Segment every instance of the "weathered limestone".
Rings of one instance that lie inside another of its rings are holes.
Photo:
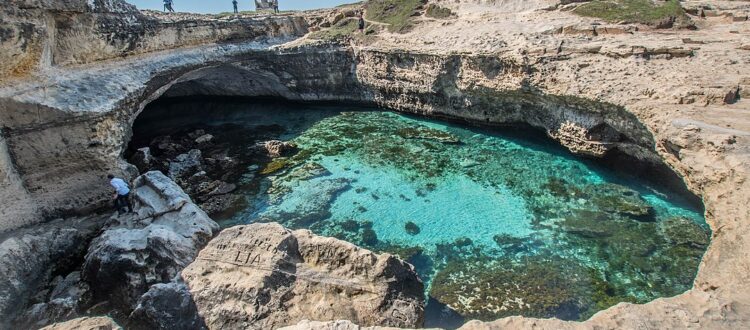
[[[306,230],[290,231],[274,223],[233,227],[225,230],[210,243],[181,274],[208,328],[239,328],[266,329],[295,324],[304,319],[328,320],[347,319],[366,326],[379,325],[401,327],[419,327],[423,321],[424,308],[423,287],[412,266],[391,255],[378,255],[337,239],[317,236]]]
[[[169,283],[161,283],[153,285],[139,300],[136,307],[129,317],[130,324],[131,328],[138,329],[206,329],[204,322],[198,311],[188,288],[183,282],[171,282]]]
[[[34,328],[52,323],[62,320],[68,320],[84,313],[87,308],[91,306],[91,294],[89,285],[82,281],[80,271],[74,271],[64,278],[60,277],[53,279],[52,283],[56,283],[49,296],[48,301],[39,303],[32,305],[29,309],[16,319],[16,324],[23,328]]]
[[[44,330],[115,330],[121,330],[122,328],[109,317],[83,317],[60,323],[56,323],[42,328]]]
[[[43,225],[7,233],[0,239],[0,275],[3,279],[0,283],[0,328],[10,327],[11,322],[17,317],[24,312],[24,307],[32,301],[32,297],[38,294],[51,279],[54,274],[60,273],[67,274],[82,260],[87,246],[103,223],[103,218],[94,216],[86,218],[77,218],[66,220],[56,220]],[[64,298],[64,292],[60,296],[55,298]],[[63,300],[59,303],[68,303]],[[52,292],[48,295],[54,296]]]
[[[162,83],[170,84],[184,74],[211,62],[204,49],[191,54],[161,54],[163,63],[146,66],[140,61],[133,61],[130,68],[117,64],[112,68],[121,73],[118,78],[110,72],[100,72],[114,80],[109,83],[78,77],[75,84],[59,87],[82,97],[65,96],[67,105],[41,105],[33,99],[57,93],[37,89],[39,80],[55,84],[67,74],[52,73],[48,70],[64,69],[64,65],[80,64],[154,51],[232,40],[233,44],[211,46],[216,59],[229,58],[238,53],[265,48],[284,40],[301,36],[307,32],[303,18],[296,16],[255,17],[236,20],[218,20],[206,17],[197,21],[163,22],[142,14],[121,0],[105,1],[68,0],[63,2],[47,1],[41,3],[25,1],[0,4],[0,31],[8,31],[0,37],[0,85],[11,87],[0,92],[0,124],[2,131],[0,142],[0,195],[7,203],[1,209],[0,232],[67,214],[87,213],[106,204],[109,187],[99,183],[108,172],[122,173],[126,165],[119,155],[130,133],[129,123],[140,109],[166,89]],[[154,74],[160,76],[158,84],[150,84],[134,76],[150,76]],[[22,86],[15,83],[14,78],[26,81],[28,85]],[[39,76],[43,71],[51,74],[45,77]]]
[[[133,193],[138,214],[124,216],[120,223],[110,227],[91,243],[83,267],[84,280],[91,286],[95,301],[108,301],[112,306],[127,312],[135,308],[139,299],[153,284],[170,282],[186,266],[197,256],[198,252],[218,230],[218,225],[190,200],[188,196],[173,182],[159,172],[149,172],[135,179]]]

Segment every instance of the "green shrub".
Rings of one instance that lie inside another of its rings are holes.
[[[372,0],[367,3],[366,10],[366,19],[373,21],[388,24],[388,30],[392,32],[406,32],[412,25],[412,18],[416,11],[424,5],[425,0]]]
[[[623,21],[631,23],[638,23],[652,25],[658,25],[665,21],[672,20],[679,23],[684,23],[690,21],[678,0],[669,0],[660,5],[654,3],[650,0],[595,0],[577,7],[572,11],[577,14],[583,16],[600,18],[612,22],[618,22]]]
[[[350,18],[341,21],[332,27],[324,30],[313,32],[310,36],[310,38],[314,39],[330,41],[339,40],[345,39],[349,37],[358,30],[358,20],[354,18]]]
[[[438,19],[444,19],[449,18],[453,15],[452,11],[448,8],[441,7],[433,4],[431,4],[427,6],[426,11],[426,16]]]

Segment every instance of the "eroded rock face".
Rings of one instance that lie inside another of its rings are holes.
[[[365,326],[378,325],[404,327],[417,327],[422,325],[424,309],[423,285],[411,266],[391,255],[378,255],[337,239],[317,236],[306,230],[289,231],[276,223],[233,227],[224,231],[212,241],[182,273],[200,313],[209,328],[239,328],[266,329],[295,324],[303,319],[328,320],[347,319]]]
[[[135,180],[133,192],[138,214],[125,216],[94,240],[89,247],[83,270],[84,279],[91,285],[95,301],[108,301],[115,307],[125,311],[132,310],[141,295],[145,293],[152,284],[169,282],[196,257],[198,252],[218,230],[218,225],[190,200],[188,196],[173,182],[159,172],[147,172]]]
[[[168,283],[162,283],[153,285],[139,300],[135,309],[131,314],[129,319],[131,328],[140,329],[207,329],[202,319],[200,316],[187,286],[181,282],[172,282]]]
[[[63,286],[52,292],[38,292],[45,290],[45,284],[51,280],[55,273],[65,273],[80,263],[85,253],[87,244],[93,237],[100,226],[98,218],[88,219],[57,220],[38,227],[11,233],[0,241],[0,278],[4,279],[0,283],[0,328],[8,326],[13,319],[23,313],[23,307],[28,304],[47,303],[47,295],[52,300],[61,299],[53,303],[59,305],[61,312],[47,312],[55,308],[51,305],[37,311],[42,318],[70,315],[74,314],[77,302],[66,300],[75,294],[68,294]],[[43,296],[38,299],[34,296]]]
[[[68,321],[54,324],[41,328],[44,330],[90,330],[94,329],[99,330],[121,330],[122,328],[115,321],[108,317],[83,317]]]
[[[54,287],[47,301],[35,304],[28,309],[15,322],[24,328],[33,328],[49,324],[58,321],[70,319],[83,314],[86,308],[91,307],[91,294],[89,285],[81,280],[81,275],[80,271],[76,271],[69,274],[64,278],[60,277],[53,279]]]

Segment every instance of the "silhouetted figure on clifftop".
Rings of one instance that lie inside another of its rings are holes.
[[[173,1],[171,0],[164,0],[164,11],[167,12],[174,12],[173,5]]]

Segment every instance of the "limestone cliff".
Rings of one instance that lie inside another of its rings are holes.
[[[119,158],[123,145],[129,137],[129,124],[144,105],[160,94],[176,79],[185,73],[240,52],[265,48],[274,43],[304,34],[306,30],[303,18],[292,16],[242,19],[233,21],[208,19],[168,22],[145,16],[128,4],[118,0],[88,2],[82,0],[44,3],[2,3],[0,7],[4,34],[0,44],[0,79],[12,80],[3,89],[0,105],[0,196],[8,205],[0,209],[0,232],[60,215],[87,212],[102,205],[108,188],[100,183],[105,172],[123,172],[128,166]],[[212,42],[227,42],[231,40],[237,43],[212,45],[215,60],[209,60],[205,49],[194,49],[192,55],[156,54],[163,61],[144,66],[143,60],[131,59],[130,65],[115,61],[109,71],[98,71],[111,82],[81,77],[67,80],[68,73],[81,72],[81,68],[68,66],[130,55]],[[64,96],[57,105],[43,105],[34,100],[59,93],[45,90],[48,83],[82,97]],[[143,83],[155,78],[157,83]],[[65,80],[76,83],[66,86]]]

